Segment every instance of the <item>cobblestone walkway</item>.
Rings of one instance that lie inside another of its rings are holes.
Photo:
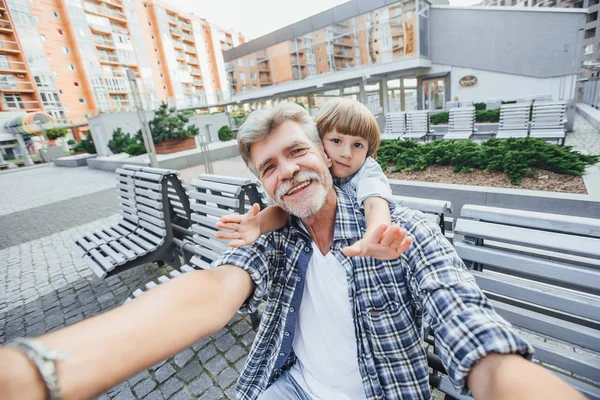
[[[116,181],[113,173],[85,168],[64,168],[49,165],[44,167],[20,171],[7,174],[0,174],[0,215],[5,215],[84,195],[115,187]]]
[[[573,146],[573,149],[585,154],[591,154],[593,155],[600,154],[600,132],[591,125],[588,122],[585,118],[580,115],[576,114],[573,132],[566,135],[565,145]]]
[[[118,212],[118,204],[116,190],[113,188],[73,198],[52,203],[51,204],[0,216],[0,249],[13,246],[50,235],[54,233],[106,217]]]

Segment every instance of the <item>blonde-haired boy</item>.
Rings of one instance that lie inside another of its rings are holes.
[[[404,230],[393,229],[391,225],[390,210],[394,208],[395,202],[387,179],[378,163],[374,160],[380,141],[380,134],[377,122],[367,107],[357,101],[345,98],[337,98],[329,101],[320,108],[315,120],[325,153],[332,163],[330,171],[337,186],[355,196],[360,207],[364,209],[367,228],[364,238],[343,250],[347,256],[369,256],[379,259],[396,259],[408,248],[412,242]],[[234,231],[217,233],[218,238],[233,239],[229,244],[232,248],[251,244],[262,234],[282,228],[287,220],[289,213],[277,206],[271,206],[260,212],[258,206],[254,205],[246,215],[230,215],[222,218],[217,227]]]

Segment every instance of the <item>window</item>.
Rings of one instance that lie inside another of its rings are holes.
[[[34,18],[37,23],[41,22],[40,21],[40,20],[39,16],[35,15],[34,14]]]
[[[84,98],[80,98],[78,99],[79,103],[85,104],[85,99]]]
[[[10,63],[7,56],[5,55],[0,55],[0,68],[7,69],[11,68],[10,67]]]
[[[45,35],[41,34],[40,37],[40,38],[42,42],[46,42],[46,38]]]
[[[585,30],[585,34],[584,38],[587,39],[594,38],[596,34],[596,28],[590,28],[592,29]]]
[[[75,71],[76,69],[74,65],[72,64],[68,64],[68,69],[72,71]]]
[[[589,13],[587,16],[587,23],[595,21],[598,19],[598,11],[594,11],[596,12]]]
[[[63,90],[61,89],[59,89],[59,93],[62,94],[63,94]]]
[[[58,18],[59,16],[58,12],[56,11],[54,11],[52,12],[54,17]]]
[[[162,65],[161,64],[160,60],[157,61],[158,65]]]
[[[250,78],[251,80],[255,80],[256,78],[256,74],[254,72],[250,72]]]
[[[64,36],[64,33],[62,29],[58,29],[57,27],[57,31],[60,36]]]
[[[80,86],[79,82],[75,81],[74,84],[74,86],[79,87]]]
[[[322,58],[319,58],[318,61],[320,64],[322,62]]]
[[[6,105],[7,108],[18,109],[23,109],[24,107],[21,96],[18,94],[11,94],[5,93],[4,96],[5,101]]]
[[[70,54],[70,49],[67,47],[62,47],[64,53],[66,54]]]
[[[592,54],[594,51],[594,44],[589,44],[585,46],[584,47],[584,54]]]
[[[59,75],[57,71],[52,71],[54,76],[54,77],[58,77]]]

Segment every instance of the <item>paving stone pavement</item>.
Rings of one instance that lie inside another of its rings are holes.
[[[47,236],[67,229],[103,218],[118,212],[118,201],[115,187],[97,192],[56,202],[50,204],[0,216],[0,249],[6,248]]]
[[[0,215],[5,215],[24,210],[79,196],[104,190],[116,186],[115,175],[111,172],[90,169],[86,167],[76,168],[55,167],[50,164],[44,167],[29,169],[8,174],[0,174]]]
[[[116,222],[118,215],[113,216],[50,235],[46,237],[0,250],[0,316],[0,344],[20,336],[37,336],[77,322],[118,306],[136,289],[164,274],[168,274],[171,269],[168,265],[160,268],[153,263],[137,267],[105,280],[96,278],[82,260],[72,252],[72,237],[83,232],[93,230],[102,225]],[[228,325],[211,337],[202,340],[175,356],[131,378],[98,398],[102,399],[184,399],[193,398],[208,399],[235,398],[234,387],[255,334],[247,317],[236,315]]]
[[[578,151],[583,154],[600,155],[600,131],[592,126],[585,118],[580,115],[576,114],[573,132],[567,134],[565,142],[565,145],[573,146],[573,149]]]

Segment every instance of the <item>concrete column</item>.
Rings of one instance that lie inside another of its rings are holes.
[[[388,87],[388,83],[387,78],[383,78],[379,83],[379,90],[380,104],[382,108],[382,111],[383,115],[387,114],[389,111],[389,104]]]
[[[359,85],[359,100],[361,103],[366,105],[367,101],[364,81],[361,81]]]
[[[4,160],[2,151],[0,149],[0,164],[4,164],[5,162],[5,160]]]
[[[406,111],[405,98],[405,92],[404,79],[402,78],[399,79],[400,83],[400,105],[401,111]]]

